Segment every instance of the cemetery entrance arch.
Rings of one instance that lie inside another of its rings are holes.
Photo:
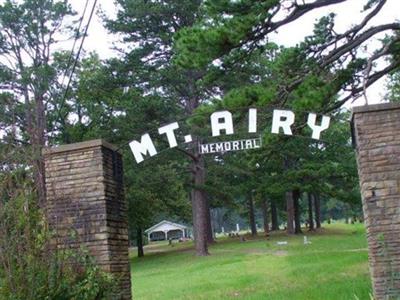
[[[117,276],[120,280],[120,286],[124,299],[131,299],[131,283],[129,269],[127,221],[122,182],[122,159],[116,148],[102,140],[95,140],[86,142],[45,149],[44,154],[46,169],[47,207],[50,226],[57,231],[58,247],[65,245],[75,247],[82,245],[88,248],[101,268]],[[352,116],[353,141],[356,149],[359,177],[368,242],[370,267],[375,300],[396,299],[400,294],[400,104],[380,104],[354,108]],[[137,142],[134,153],[137,160],[141,160],[144,153],[157,154],[147,134],[141,142]],[[177,143],[172,134],[178,124],[173,123],[168,127],[164,126],[160,133],[167,135],[170,145]],[[78,238],[71,240],[69,233],[72,228]],[[314,127],[313,134],[323,127],[323,123],[318,127]],[[186,135],[185,142],[191,141],[191,135]],[[249,129],[255,119],[249,118]],[[316,126],[314,118],[310,124]]]

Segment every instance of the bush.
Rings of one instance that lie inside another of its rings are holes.
[[[13,189],[13,194],[5,202],[3,197],[0,201],[0,299],[20,300],[55,299],[59,300],[68,299],[80,300],[101,299],[112,299],[117,296],[115,281],[110,274],[103,272],[95,265],[93,260],[87,252],[83,249],[54,250],[55,247],[51,247],[51,236],[43,212],[37,205],[35,194],[27,185],[19,186],[18,190]]]

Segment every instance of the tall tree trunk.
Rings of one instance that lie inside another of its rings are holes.
[[[142,257],[144,256],[143,241],[143,234],[142,229],[143,228],[139,227],[137,229],[137,234],[136,239],[137,241],[138,257]]]
[[[209,199],[207,197],[206,201],[207,207],[207,211],[208,213],[206,214],[207,222],[207,242],[208,244],[212,244],[215,242],[213,234],[213,231],[211,219],[211,212],[209,203]]]
[[[274,231],[279,230],[278,217],[277,208],[275,200],[272,199],[271,202],[271,230]]]
[[[266,199],[262,201],[262,206],[263,218],[264,232],[267,237],[269,233],[269,226],[268,209],[268,199],[267,201]]]
[[[289,234],[293,234],[295,233],[294,226],[294,203],[293,194],[291,190],[290,192],[286,192],[285,197],[286,195],[286,200],[287,218],[287,233]]]
[[[248,197],[249,218],[249,219],[251,231],[252,236],[256,236],[257,235],[257,231],[255,219],[254,204],[253,196],[251,193]]]
[[[191,193],[192,197],[192,201],[193,221],[195,236],[195,240],[196,256],[205,256],[209,255],[208,251],[207,240],[207,227],[208,229],[207,215],[209,212],[207,205],[206,198],[204,194],[203,187],[205,183],[205,176],[204,161],[202,157],[198,155],[196,159],[192,163],[193,184],[194,186]]]
[[[45,169],[43,157],[42,158],[41,152],[43,148],[43,146],[39,145],[34,145],[33,148],[34,153],[33,166],[34,182],[38,199],[40,208],[44,208],[46,204],[46,198],[45,177]]]
[[[45,169],[44,162],[42,158],[42,149],[45,144],[45,116],[43,100],[41,99],[35,101],[31,101],[28,91],[29,89],[27,85],[24,88],[25,114],[26,122],[26,130],[29,137],[29,141],[32,146],[31,160],[33,173],[33,178],[40,207],[44,207],[46,202],[45,185]],[[21,68],[23,68],[22,62],[20,62]]]
[[[192,160],[191,165],[192,179],[193,187],[191,192],[193,227],[195,241],[196,255],[199,256],[205,256],[209,255],[207,242],[208,238],[209,209],[206,196],[204,191],[205,177],[206,179],[205,165],[203,157],[198,151],[197,147],[195,146],[192,153],[189,154]],[[186,114],[190,116],[199,105],[200,101],[198,97],[194,97],[185,103],[185,108]],[[188,80],[188,86],[189,94],[196,90],[195,81],[189,73],[187,80]],[[193,145],[197,145],[200,141],[199,137],[193,137]]]
[[[37,193],[40,207],[45,207],[46,199],[45,174],[45,170],[44,161],[42,155],[42,150],[45,145],[45,133],[46,129],[45,110],[43,99],[43,97],[39,95],[35,95],[34,104],[34,112],[35,120],[34,125],[31,130],[31,141],[33,152],[33,166],[34,180],[35,186]]]
[[[197,232],[196,228],[197,224],[196,215],[196,208],[194,204],[194,197],[193,188],[190,193],[190,197],[192,205],[192,219],[193,229],[192,234],[193,232],[193,238],[195,242],[197,239]]]
[[[315,214],[316,228],[321,228],[321,216],[320,203],[320,199],[319,194],[314,194],[315,208]]]
[[[45,173],[44,163],[42,155],[42,150],[45,145],[45,138],[46,124],[45,109],[43,101],[43,97],[35,93],[33,101],[29,101],[29,95],[25,96],[26,100],[25,101],[28,105],[26,115],[31,115],[27,121],[31,127],[28,131],[33,152],[32,154],[33,178],[39,202],[39,206],[43,208],[46,204],[46,196]],[[32,110],[31,107],[31,103],[33,103]]]
[[[313,211],[313,195],[311,193],[307,193],[308,195],[308,215],[309,231],[313,231],[314,229]]]
[[[299,202],[301,194],[299,190],[294,190],[293,193],[294,211],[295,230],[295,234],[299,234],[302,233],[301,226],[301,219],[300,204]]]

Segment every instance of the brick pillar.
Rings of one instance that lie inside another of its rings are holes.
[[[99,266],[104,270],[114,275],[119,281],[123,299],[131,299],[131,287],[128,251],[128,237],[126,207],[124,199],[122,181],[122,159],[120,154],[116,151],[115,147],[102,140],[94,140],[85,142],[60,146],[55,148],[49,148],[44,150],[46,172],[47,210],[50,228],[56,231],[56,243],[59,248],[84,246],[94,257]]]
[[[358,169],[369,251],[369,261],[375,299],[400,299],[400,182],[400,104],[386,103],[382,104],[353,108],[353,132],[357,155]]]

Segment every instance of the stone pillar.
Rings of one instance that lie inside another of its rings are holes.
[[[102,140],[93,140],[85,142],[60,146],[55,148],[44,149],[44,153],[46,171],[47,211],[50,228],[54,230],[56,234],[55,242],[58,248],[77,248],[81,246],[89,250],[96,260],[97,264],[104,270],[113,274],[120,284],[121,299],[131,299],[131,286],[128,250],[128,239],[126,205],[124,200],[122,180],[122,161],[121,154],[117,152],[115,147]]]
[[[353,130],[353,141],[356,147],[358,169],[369,251],[369,261],[375,300],[400,299],[400,178],[400,104],[387,103],[353,108],[352,122]]]

